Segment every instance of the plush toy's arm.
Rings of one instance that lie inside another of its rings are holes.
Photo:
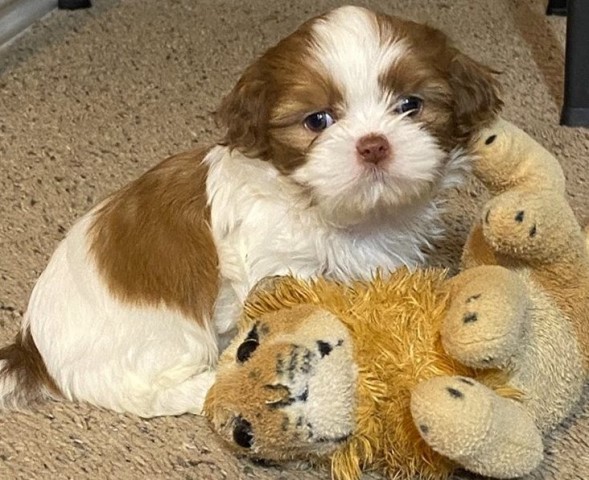
[[[585,253],[586,248],[581,246],[586,240],[565,197],[565,178],[559,163],[550,153],[523,131],[510,123],[500,119],[493,125],[482,131],[471,147],[473,158],[473,169],[476,175],[485,185],[494,197],[484,207],[481,219],[473,226],[463,253],[463,268],[479,265],[490,264],[514,265],[514,262],[552,264],[577,262],[580,252]]]
[[[463,271],[449,282],[450,303],[441,332],[442,343],[446,352],[455,359],[482,372],[494,367],[505,374],[505,386],[513,382],[525,392],[525,401],[520,403],[498,394],[497,384],[476,374],[484,384],[462,377],[438,377],[422,383],[412,392],[411,407],[414,420],[425,441],[435,450],[475,473],[501,478],[524,475],[536,467],[542,458],[541,429],[562,418],[578,395],[574,373],[583,369],[574,345],[589,345],[589,335],[581,323],[588,317],[584,312],[589,304],[589,265],[586,232],[582,232],[564,195],[564,177],[557,161],[527,135],[506,122],[501,121],[482,134],[475,146],[474,171],[494,196],[483,208],[481,218],[472,229],[463,254]],[[568,320],[576,327],[573,332],[567,328]],[[551,379],[544,380],[545,371],[550,373]]]
[[[499,118],[494,124],[480,132],[471,146],[470,150],[473,157],[473,169],[475,174],[485,185],[490,192],[495,195],[516,188],[523,188],[529,191],[541,191],[552,190],[563,195],[565,191],[565,178],[559,163],[556,158],[525,132],[509,122]]]

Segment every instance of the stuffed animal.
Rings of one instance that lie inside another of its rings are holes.
[[[300,461],[330,464],[334,479],[357,480],[364,470],[378,471],[394,479],[446,479],[457,467],[496,478],[520,477],[536,468],[543,457],[542,435],[563,419],[578,399],[589,372],[589,260],[586,238],[564,196],[564,176],[556,160],[534,140],[510,123],[502,120],[481,132],[473,147],[475,172],[492,194],[465,245],[462,271],[452,278],[443,269],[403,270],[377,275],[373,281],[345,285],[324,279],[304,281],[289,277],[270,278],[255,288],[246,304],[238,335],[221,356],[216,381],[208,394],[204,410],[216,432],[237,452],[255,459],[275,462]]]

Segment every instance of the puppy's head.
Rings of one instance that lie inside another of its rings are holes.
[[[442,32],[427,26],[370,11],[359,7],[343,7],[312,19],[268,51],[247,69],[218,111],[218,118],[227,130],[222,144],[240,151],[247,156],[268,161],[300,187],[328,220],[342,225],[353,225],[375,215],[395,213],[428,197],[444,174],[444,166],[452,149],[466,144],[476,131],[494,118],[500,109],[499,88],[492,71],[456,50]]]

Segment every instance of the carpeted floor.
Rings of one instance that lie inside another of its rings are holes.
[[[216,131],[209,115],[244,67],[255,56],[309,16],[339,4],[338,0],[248,0],[101,0],[90,10],[70,12],[56,11],[0,53],[0,342],[8,342],[17,330],[31,288],[56,245],[75,219],[102,197],[127,182],[169,154],[213,141]],[[325,472],[278,471],[236,461],[221,450],[201,418],[187,416],[147,421],[82,405],[57,403],[47,405],[35,413],[0,413],[0,479],[243,479],[304,480],[329,478]],[[545,0],[376,0],[356,2],[437,25],[454,37],[463,49],[504,72],[506,117],[522,125],[560,158],[567,175],[571,201],[581,220],[589,220],[589,130],[563,128],[557,125],[561,101],[565,19],[544,17]],[[579,413],[547,440],[547,460],[539,472],[528,479],[577,480],[589,478],[589,387]],[[466,228],[484,197],[475,183],[450,197],[449,240],[442,245],[437,259],[447,264],[455,262]]]

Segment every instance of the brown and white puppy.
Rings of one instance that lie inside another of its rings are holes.
[[[355,7],[342,7],[305,23],[250,66],[221,105],[218,116],[226,131],[221,142],[208,150],[173,156],[100,204],[75,225],[57,249],[34,289],[18,341],[0,352],[0,404],[15,408],[47,395],[87,401],[100,406],[147,416],[199,412],[206,392],[214,378],[214,366],[225,338],[231,335],[241,304],[250,288],[263,277],[291,273],[301,277],[323,275],[341,280],[368,276],[378,268],[389,269],[423,262],[422,249],[436,228],[436,193],[457,180],[456,170],[470,135],[496,116],[501,104],[492,72],[453,48],[444,34],[432,28]]]

